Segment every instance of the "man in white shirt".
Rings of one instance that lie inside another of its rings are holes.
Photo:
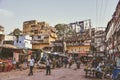
[[[35,62],[32,56],[31,59],[29,61],[30,71],[28,75],[31,76],[29,75],[33,75],[33,71],[34,63]]]
[[[15,70],[16,68],[16,60],[17,59],[13,58],[13,63],[12,61],[13,67]]]

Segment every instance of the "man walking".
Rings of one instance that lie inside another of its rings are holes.
[[[68,60],[66,56],[64,59],[64,63],[66,69],[67,68]]]
[[[77,69],[81,68],[80,67],[80,58],[77,58],[76,65]]]
[[[31,76],[29,75],[33,75],[33,73],[34,61],[33,57],[31,57],[31,59],[29,61],[30,71],[28,75]]]
[[[46,75],[50,75],[51,73],[51,66],[50,68],[51,61],[48,57],[46,60]]]

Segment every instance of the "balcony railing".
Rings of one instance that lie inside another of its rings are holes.
[[[66,46],[77,46],[84,45],[84,43],[67,43]]]

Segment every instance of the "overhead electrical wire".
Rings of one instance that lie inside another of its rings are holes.
[[[106,27],[102,24],[104,24],[106,18],[104,17],[106,17],[106,13],[108,4],[108,0],[98,0],[100,1],[96,0],[96,28],[99,27]]]
[[[108,4],[108,0],[106,0],[105,5],[104,11],[103,13],[103,17],[102,20],[103,18],[102,23],[103,24],[106,18],[105,19],[106,13],[106,12]],[[105,27],[104,25],[103,27]]]
[[[96,23],[95,27],[97,27],[98,21],[98,0],[96,0]]]
[[[103,27],[101,25],[102,16],[103,6],[103,0],[101,0],[100,10],[99,21],[99,27]]]

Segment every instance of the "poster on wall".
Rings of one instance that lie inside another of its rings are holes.
[[[19,62],[19,53],[13,53],[13,60],[15,57],[16,62]]]

